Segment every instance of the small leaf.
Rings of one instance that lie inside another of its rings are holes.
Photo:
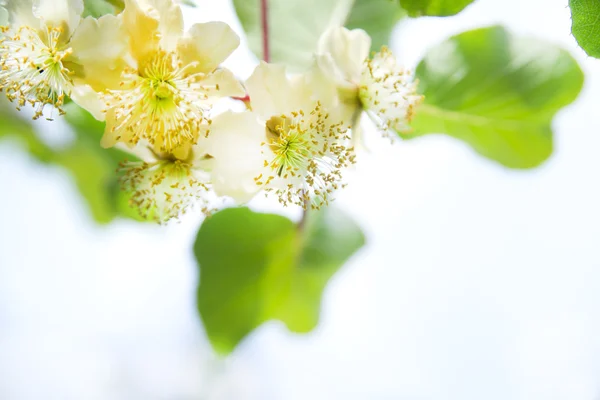
[[[537,166],[548,158],[552,151],[552,138],[551,121],[556,112],[576,99],[583,85],[583,74],[577,63],[566,51],[540,40],[514,37],[501,27],[490,27],[462,33],[431,49],[417,67],[416,75],[420,82],[419,89],[425,96],[425,102],[416,108],[416,116],[412,124],[414,131],[401,136],[408,138],[431,133],[444,133],[466,142],[479,153],[508,167],[517,168],[529,168]]]
[[[109,14],[115,14],[117,10],[114,5],[109,2],[105,0],[84,0],[84,10],[83,17],[91,16],[95,18],[98,18],[104,15]]]
[[[372,37],[372,51],[379,51],[383,45],[388,45],[392,31],[395,26],[406,14],[393,0],[356,0],[345,26],[349,29],[355,29],[359,28],[364,30]]]
[[[457,14],[474,1],[475,0],[400,0],[400,5],[407,11],[409,16],[413,17],[428,16],[451,16]]]
[[[195,8],[197,6],[194,0],[180,0],[179,2],[183,5],[190,6],[188,7],[193,7]]]
[[[261,324],[272,319],[282,320],[292,332],[304,333],[311,331],[318,323],[321,298],[324,287],[337,270],[364,244],[364,237],[358,226],[342,212],[331,207],[311,214],[304,229],[300,229],[288,219],[277,215],[256,213],[246,208],[226,209],[207,219],[199,231],[194,249],[200,268],[200,285],[198,291],[198,308],[209,338],[215,350],[221,353],[230,353],[244,337]]]
[[[311,63],[321,34],[333,26],[343,26],[350,12],[353,0],[269,0],[268,18],[269,24],[270,61],[285,64],[292,69],[299,70],[307,68]],[[236,12],[247,35],[250,48],[259,59],[263,59],[262,30],[260,6],[261,0],[233,0]]]
[[[600,58],[600,1],[596,0],[569,0],[569,5],[571,10],[572,20],[572,33],[581,48],[590,56]]]

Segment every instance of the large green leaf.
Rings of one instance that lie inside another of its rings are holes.
[[[227,354],[249,333],[264,322],[273,319],[282,320],[290,330],[300,333],[309,332],[317,325],[322,292],[327,282],[346,260],[364,244],[364,237],[358,226],[347,216],[338,210],[331,207],[310,215],[304,228],[300,228],[286,218],[277,215],[256,213],[246,208],[227,209],[216,214],[205,221],[198,234],[194,249],[200,268],[200,285],[198,291],[198,307],[209,338],[216,351]]]
[[[269,24],[270,62],[283,63],[296,70],[303,69],[309,66],[312,61],[320,35],[331,26],[343,25],[349,14],[354,0],[269,0],[268,16]],[[260,0],[233,0],[237,14],[248,38],[250,48],[256,54],[259,59],[263,59],[262,37],[263,33],[261,21]]]
[[[412,133],[403,135],[408,138],[430,133],[444,133],[466,142],[481,154],[508,167],[517,168],[529,168],[537,166],[549,157],[552,151],[552,139],[551,120],[558,110],[575,100],[583,85],[583,74],[577,63],[566,51],[540,40],[514,37],[501,27],[491,27],[466,32],[453,37],[429,51],[416,70],[420,90],[425,96],[425,102],[417,108]]]
[[[578,43],[585,51],[589,55],[593,57],[600,58],[600,0],[569,0],[569,5],[571,10],[572,20],[572,32]]]
[[[398,22],[406,13],[392,0],[356,0],[353,7],[350,15],[346,22],[345,26],[349,29],[354,29],[358,28],[363,29],[372,37],[372,50],[377,51],[384,45],[389,44],[389,40],[393,29]]]
[[[67,112],[67,120],[72,126],[76,134],[75,140],[68,147],[54,148],[44,143],[36,134],[30,121],[10,109],[11,106],[3,104],[0,108],[0,140],[11,140],[21,144],[35,159],[45,164],[60,166],[69,172],[86,203],[92,216],[97,222],[102,224],[110,222],[117,217],[121,216],[138,219],[137,214],[127,206],[126,196],[119,190],[118,180],[116,169],[120,161],[126,158],[126,154],[114,149],[101,149],[99,142],[104,124],[95,120],[85,111],[79,108],[74,103],[70,103],[66,106]]]
[[[400,0],[400,5],[407,11],[409,16],[413,17],[426,16],[449,16],[457,14],[474,1],[475,0]]]

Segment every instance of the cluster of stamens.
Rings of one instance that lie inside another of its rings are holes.
[[[202,212],[207,215],[211,213],[208,196],[210,189],[207,183],[198,177],[198,173],[191,164],[178,160],[167,159],[151,163],[141,162],[122,162],[118,172],[122,172],[121,181],[122,189],[130,194],[130,205],[136,208],[144,219],[152,219],[160,223],[165,223],[174,218],[181,216],[193,206],[199,206]]]
[[[391,135],[387,132],[391,129],[398,132],[403,132],[411,130],[409,125],[414,115],[415,107],[423,101],[423,96],[418,94],[416,90],[418,82],[412,79],[412,75],[409,71],[398,65],[396,59],[388,48],[383,47],[381,51],[375,54],[372,59],[365,60],[366,67],[363,71],[359,93],[360,100],[365,110],[376,123],[385,135]]]
[[[262,146],[268,146],[268,151],[263,151],[263,154],[269,154],[272,158],[264,159],[264,166],[271,170],[270,174],[262,174],[254,179],[257,185],[265,187],[265,191],[276,195],[283,206],[293,204],[306,208],[318,209],[331,201],[333,193],[346,185],[342,183],[342,170],[355,162],[354,148],[349,147],[348,127],[339,122],[331,122],[329,114],[324,111],[320,103],[317,103],[314,109],[306,114],[303,110],[271,118],[266,124],[267,140]]]
[[[195,144],[201,134],[207,136],[210,123],[207,113],[209,108],[204,103],[208,97],[205,91],[219,89],[217,84],[209,87],[201,82],[206,74],[189,71],[197,65],[193,63],[184,66],[175,54],[159,50],[149,62],[139,68],[128,68],[124,71],[120,89],[108,91],[103,97],[106,102],[106,113],[112,113],[115,120],[112,131],[115,140],[135,145],[142,139],[147,140],[157,152],[172,153],[182,147]]]
[[[15,102],[19,110],[27,104],[31,105],[35,110],[34,119],[42,118],[46,106],[58,110],[59,114],[64,114],[62,107],[72,87],[72,72],[64,64],[65,58],[72,54],[72,50],[63,43],[64,29],[60,27],[47,27],[43,30],[37,30],[27,26],[21,26],[16,32],[5,26],[0,28],[2,35],[0,39],[0,91],[4,91],[7,97],[11,102]],[[47,118],[52,119],[51,113]]]

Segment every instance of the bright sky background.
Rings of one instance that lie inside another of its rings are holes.
[[[292,335],[278,322],[263,325],[226,360],[215,360],[209,349],[193,306],[197,274],[190,250],[199,219],[194,214],[166,228],[140,226],[126,221],[99,228],[92,222],[69,177],[58,168],[42,168],[14,145],[0,144],[0,399],[7,400],[328,400],[332,399],[419,400],[594,400],[600,399],[600,229],[599,149],[600,61],[586,57],[569,35],[570,17],[566,0],[479,0],[456,18],[410,20],[395,32],[392,48],[405,64],[413,68],[427,49],[450,35],[476,27],[502,23],[514,32],[548,39],[570,49],[586,71],[586,85],[580,99],[555,119],[556,153],[541,169],[525,172],[509,171],[477,156],[466,146],[442,135],[393,145],[372,139],[371,153],[362,155],[349,188],[338,197],[340,205],[355,216],[367,234],[369,243],[333,280],[324,294],[322,323],[312,335]],[[186,10],[187,21],[224,20],[241,32],[228,1],[201,0],[198,10]],[[227,64],[242,78],[249,75],[257,61],[242,47]],[[58,141],[60,124],[43,136]]]

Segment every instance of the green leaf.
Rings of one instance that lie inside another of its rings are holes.
[[[97,120],[89,113],[74,103],[69,103],[66,107],[66,120],[72,127],[76,135],[77,139],[71,148],[63,151],[57,159],[57,163],[70,170],[74,177],[81,193],[87,201],[94,218],[100,223],[107,223],[118,217],[124,217],[140,221],[144,221],[137,211],[129,205],[129,194],[122,191],[118,179],[117,168],[123,160],[135,161],[136,157],[115,148],[105,149],[100,146],[100,141],[106,124]]]
[[[457,14],[474,1],[475,0],[400,0],[400,5],[407,11],[409,16],[413,17],[428,16],[449,16]]]
[[[404,17],[406,13],[398,6],[394,0],[356,0],[353,7],[350,15],[346,22],[345,26],[349,29],[355,29],[359,28],[364,30],[372,37],[372,51],[378,51],[384,45],[388,45],[391,34],[393,29],[400,19]]]
[[[128,157],[125,153],[115,149],[102,149],[99,143],[104,124],[95,120],[91,115],[78,107],[74,103],[69,103],[65,107],[67,111],[66,120],[73,126],[77,138],[68,146],[63,148],[53,148],[44,143],[36,134],[31,122],[10,109],[11,105],[3,105],[0,109],[0,140],[11,140],[21,144],[35,159],[44,164],[60,166],[69,172],[87,205],[90,212],[95,221],[101,224],[109,223],[119,216],[140,220],[140,217],[128,206],[127,195],[119,191],[118,178],[116,171],[119,162]]]
[[[190,7],[194,7],[194,8],[198,5],[196,5],[194,0],[180,0],[180,3],[183,5],[189,6]]]
[[[600,58],[600,1],[596,0],[569,0],[569,5],[571,10],[572,22],[572,33],[581,48],[590,56]]]
[[[95,18],[99,18],[100,17],[107,14],[115,14],[116,10],[115,6],[108,1],[104,0],[84,0],[84,10],[83,17],[91,16]]]
[[[292,69],[299,70],[307,68],[311,63],[317,47],[318,40],[322,33],[332,26],[343,25],[349,14],[354,0],[269,0],[268,16],[269,20],[270,61],[285,64]],[[260,0],[233,0],[235,9],[248,38],[250,48],[259,59],[263,59],[262,30],[260,7]]]
[[[350,218],[340,211],[330,207],[310,215],[303,229],[299,228],[288,219],[277,215],[256,213],[246,208],[227,209],[216,214],[205,221],[198,234],[194,249],[200,268],[200,285],[198,291],[198,308],[209,338],[215,350],[221,353],[231,352],[242,339],[254,329],[268,320],[277,319],[283,322],[292,332],[303,333],[311,331],[318,323],[321,298],[325,285],[335,273],[364,243],[364,237],[358,226]]]
[[[501,27],[490,27],[462,33],[431,49],[417,67],[416,75],[420,82],[419,89],[425,96],[425,102],[417,107],[412,132],[403,136],[408,138],[430,133],[444,133],[466,142],[482,155],[511,168],[532,168],[545,161],[552,153],[552,137],[551,120],[557,111],[575,100],[583,86],[583,73],[574,59],[565,51],[551,44],[535,39],[514,37]]]
[[[54,151],[37,137],[30,121],[20,118],[18,114],[10,109],[11,105],[6,104],[2,102],[3,107],[0,107],[0,142],[3,140],[11,140],[16,141],[22,145],[34,158],[43,163],[51,163],[54,156]]]

